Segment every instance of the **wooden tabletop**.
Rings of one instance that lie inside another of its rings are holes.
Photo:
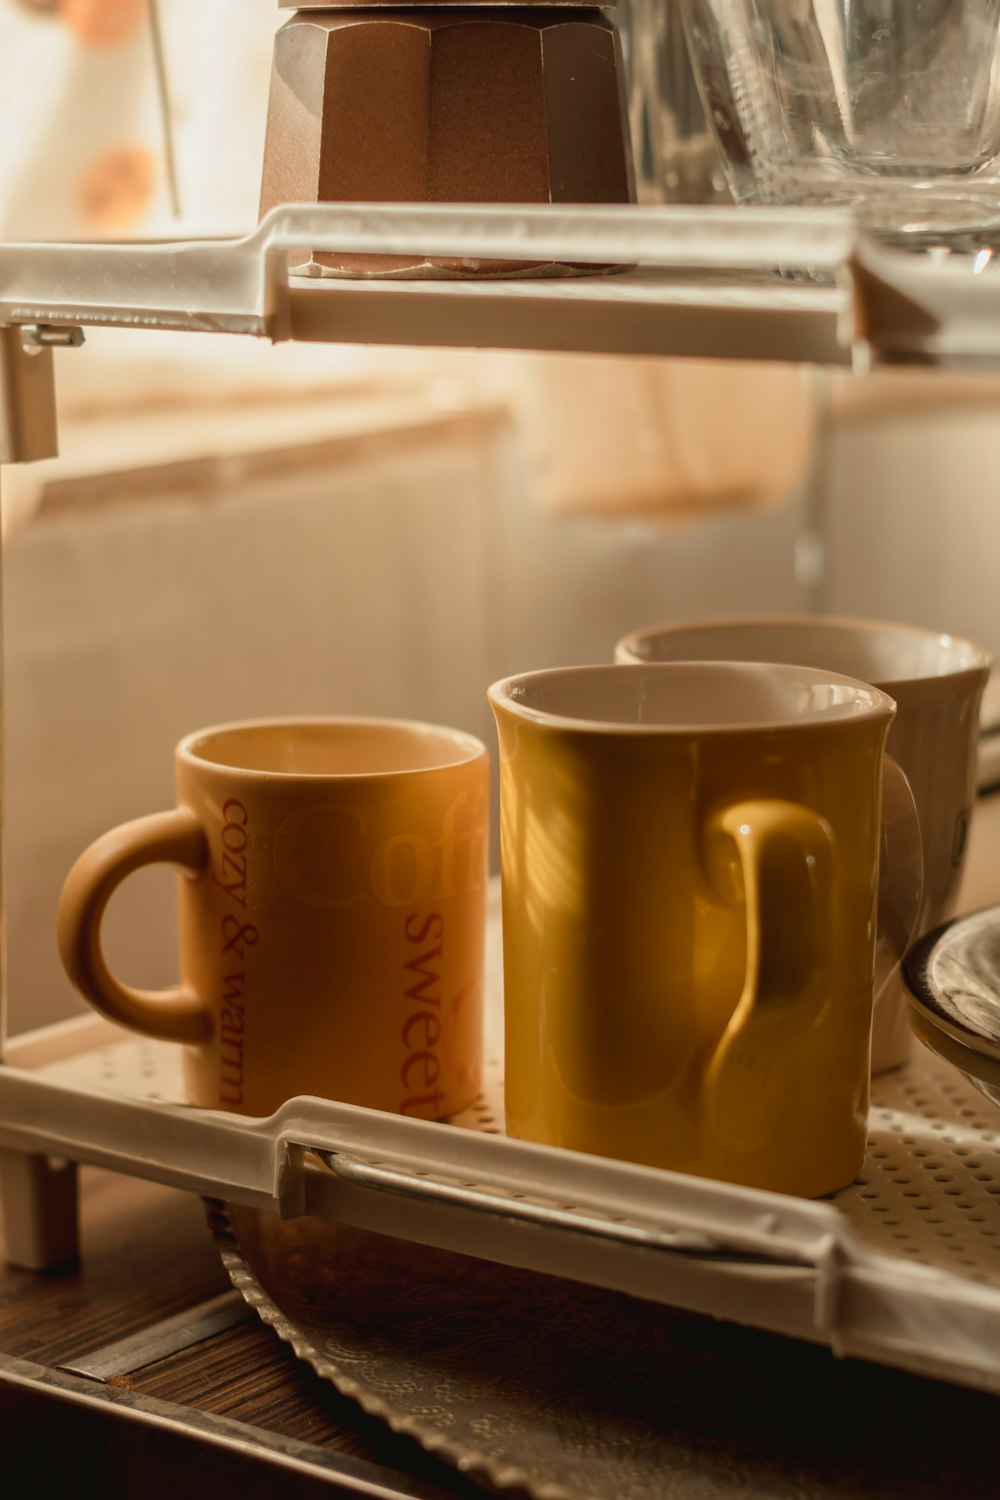
[[[338,1495],[443,1500],[483,1500],[484,1490],[370,1417],[313,1374],[229,1287],[200,1200],[178,1191],[89,1169],[82,1173],[82,1255],[80,1264],[43,1274],[0,1267],[0,1419],[6,1496],[76,1494],[83,1481],[106,1497],[240,1496],[242,1500]],[[998,1493],[994,1457],[997,1398],[835,1357],[825,1348],[679,1313],[664,1367],[689,1369],[677,1413],[678,1491],[665,1473],[662,1496],[697,1493],[685,1450],[731,1476],[732,1500],[975,1500]]]
[[[220,1480],[219,1494],[264,1495],[330,1494],[480,1497],[484,1493],[407,1439],[397,1437],[316,1376],[292,1354],[230,1287],[199,1199],[179,1191],[93,1169],[81,1169],[81,1263],[40,1274],[0,1263],[0,1423],[5,1477],[23,1472],[24,1488],[4,1489],[9,1495],[71,1493],[82,1462],[108,1495],[192,1495],[208,1494],[211,1480]]]

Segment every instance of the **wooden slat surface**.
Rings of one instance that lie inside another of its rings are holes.
[[[230,1286],[205,1224],[202,1204],[189,1194],[91,1169],[81,1169],[82,1264],[74,1269],[40,1273],[28,1272],[0,1263],[0,1351],[41,1363],[57,1366],[225,1291]]]
[[[39,1274],[4,1264],[0,1237],[0,1353],[47,1366],[74,1365],[107,1345],[209,1301],[230,1289],[199,1199],[183,1192],[90,1169],[81,1169],[82,1255],[79,1267]],[[110,1384],[186,1408],[228,1417],[270,1434],[361,1458],[459,1497],[480,1497],[484,1492],[407,1439],[398,1437],[316,1376],[253,1314],[250,1320],[153,1364],[113,1378]],[[6,1396],[0,1383],[0,1434]]]

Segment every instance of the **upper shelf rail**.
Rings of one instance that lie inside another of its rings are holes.
[[[939,259],[885,248],[844,211],[772,208],[503,205],[325,204],[278,207],[246,238],[183,242],[0,244],[0,324],[91,325],[232,332],[273,339],[559,349],[813,361],[856,365],[886,362],[1000,366],[1000,279],[989,255]],[[618,274],[555,278],[374,280],[287,276],[287,252],[302,247],[350,252],[424,253],[469,259],[551,260],[634,267]]]

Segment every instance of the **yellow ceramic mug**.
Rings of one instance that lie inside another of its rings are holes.
[[[655,666],[599,666],[538,672],[500,682],[489,689],[500,741],[507,1125],[514,1136],[811,1197],[850,1183],[863,1162],[868,1108],[876,901],[884,780],[892,789],[894,923],[900,954],[916,918],[921,890],[918,826],[906,782],[882,754],[895,706],[882,692],[844,676],[792,667],[687,663]]]
[[[64,885],[59,912],[59,945],[68,974],[91,1004],[114,1020],[150,1036],[185,1044],[185,1083],[192,1103],[257,1115],[270,1113],[292,1094],[312,1094],[424,1118],[443,1117],[469,1104],[479,1092],[488,812],[488,755],[480,741],[457,730],[401,721],[318,719],[253,721],[207,729],[185,737],[176,750],[177,808],[121,826],[96,841],[77,862]],[[111,975],[101,951],[100,924],[108,899],[125,876],[153,861],[179,866],[181,985],[158,994],[131,988]]]

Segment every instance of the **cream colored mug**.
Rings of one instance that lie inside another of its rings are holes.
[[[809,1197],[837,1190],[852,1180],[863,1163],[868,1107],[880,839],[889,830],[888,880],[898,960],[918,914],[921,894],[919,832],[905,777],[882,755],[895,704],[879,690],[846,677],[797,667],[688,663],[558,669],[507,679],[489,689],[500,745],[507,1126],[514,1136]]]
[[[468,1105],[480,1091],[489,760],[481,741],[456,730],[409,721],[309,717],[220,725],[186,736],[175,752],[177,807],[133,821],[102,836],[78,859],[62,891],[58,921],[60,952],[70,978],[93,1006],[118,1023],[152,1037],[184,1044],[185,1089],[194,1104],[264,1116],[295,1094],[315,1095],[424,1118],[442,1118]],[[160,993],[134,989],[112,975],[101,950],[102,915],[116,887],[134,870],[158,861],[179,867],[180,987]]]
[[[887,745],[910,783],[920,819],[924,867],[924,901],[914,938],[952,915],[964,864],[969,826],[975,798],[976,756],[980,703],[991,665],[989,653],[970,641],[919,627],[836,617],[712,620],[638,630],[619,642],[615,654],[619,663],[682,660],[789,662],[840,672],[873,684],[896,700],[897,710]],[[896,971],[879,990],[875,1004],[872,1064],[876,1073],[906,1061],[911,1045],[908,1005],[901,975]]]

